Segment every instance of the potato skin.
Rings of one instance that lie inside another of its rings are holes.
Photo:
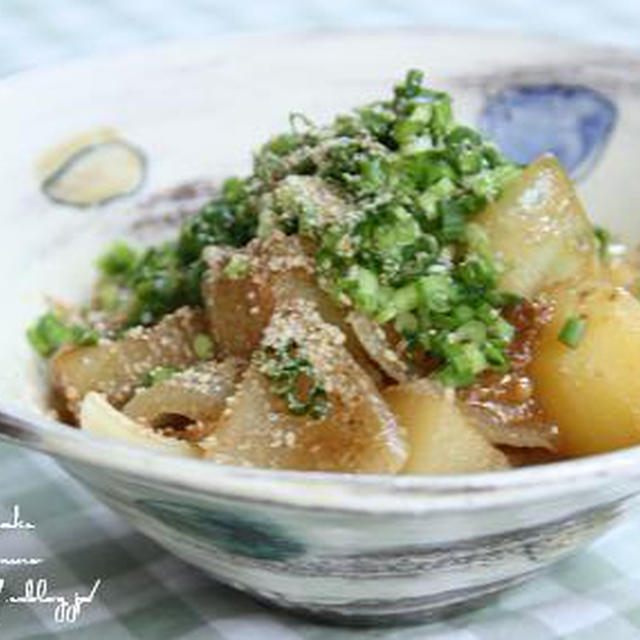
[[[487,440],[467,418],[460,409],[452,393],[447,393],[429,381],[424,379],[406,384],[397,385],[386,390],[383,395],[401,425],[405,429],[409,448],[409,457],[403,473],[422,474],[479,472],[509,468],[510,464],[504,454],[490,444]]]
[[[501,198],[489,206],[474,220],[487,235],[490,249],[504,269],[500,284],[502,289],[530,298],[542,289],[595,272],[598,267],[596,247],[592,226],[571,183],[554,156],[544,155],[527,167],[519,180],[509,186]]]
[[[531,367],[537,397],[547,415],[558,425],[560,432],[560,453],[566,456],[578,456],[609,451],[640,443],[640,303],[624,289],[605,282],[594,281],[567,289],[559,289],[549,294],[555,302],[555,311],[552,321],[542,329]],[[567,318],[576,314],[586,320],[586,331],[576,348],[569,348],[557,338]]]

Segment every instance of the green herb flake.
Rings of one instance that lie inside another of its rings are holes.
[[[575,315],[568,318],[564,324],[558,335],[558,339],[566,346],[574,349],[578,347],[583,337],[587,327],[586,319]]]
[[[314,419],[324,419],[330,411],[331,407],[326,391],[323,386],[318,380],[316,373],[311,362],[299,353],[299,347],[291,341],[280,348],[266,347],[258,354],[258,369],[270,380],[270,391],[283,400],[289,412],[297,416],[307,415]]]
[[[46,313],[37,320],[27,331],[27,337],[32,347],[42,356],[46,358],[50,357],[60,347],[68,341],[69,337],[68,329],[57,316],[52,313]]]
[[[249,259],[245,256],[237,255],[233,255],[227,264],[224,268],[224,275],[230,279],[238,279],[246,277],[249,273],[251,269],[251,265]]]
[[[214,354],[214,343],[211,337],[203,333],[198,333],[195,337],[193,343],[193,347],[197,357],[201,360],[208,360],[213,358]]]
[[[601,260],[605,262],[610,259],[610,250],[612,239],[612,235],[610,231],[600,226],[595,226],[593,230],[596,241],[599,256]]]
[[[135,269],[138,257],[137,252],[127,244],[123,242],[117,242],[99,258],[97,264],[99,269],[103,275],[116,279],[126,279]]]
[[[71,334],[70,335],[70,342],[78,346],[92,346],[97,344],[100,338],[99,332],[95,328],[88,326],[75,324],[70,327]]]
[[[68,344],[74,344],[80,346],[88,346],[96,344],[99,338],[98,332],[93,328],[77,324],[70,324],[53,312],[48,312],[43,315],[32,325],[27,329],[27,338],[32,347],[43,357],[49,358],[60,348]]]
[[[144,386],[150,387],[165,381],[169,379],[181,371],[179,368],[171,366],[157,366],[147,373],[143,382]]]
[[[358,308],[371,313],[375,312],[380,303],[380,288],[376,274],[372,271],[366,268],[354,265],[350,270],[348,275],[344,282],[344,287]]]

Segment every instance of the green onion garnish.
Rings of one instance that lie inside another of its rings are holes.
[[[599,257],[604,261],[608,260],[610,256],[610,248],[612,237],[610,232],[606,229],[602,227],[596,226],[593,230],[597,244]]]
[[[200,333],[195,336],[193,343],[193,347],[197,357],[201,360],[205,360],[213,358],[214,352],[214,344],[212,338],[203,333]]]
[[[144,380],[145,386],[149,387],[158,384],[167,380],[180,371],[178,368],[171,366],[157,366],[147,373]]]
[[[96,330],[91,327],[78,324],[69,324],[53,312],[49,312],[41,316],[27,331],[27,338],[33,348],[43,357],[48,358],[64,345],[72,344],[80,346],[91,346],[98,342],[99,336]]]
[[[116,242],[102,255],[98,258],[97,265],[103,275],[115,278],[125,278],[132,273],[136,266],[138,256],[135,250],[123,242]]]
[[[249,274],[251,267],[250,261],[247,257],[239,255],[233,255],[227,264],[224,269],[224,275],[230,279],[237,279],[245,277]]]
[[[565,323],[558,335],[558,338],[562,343],[571,348],[577,348],[582,339],[586,329],[586,320],[578,316],[571,316]]]

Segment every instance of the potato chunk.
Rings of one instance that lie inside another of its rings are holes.
[[[597,268],[596,246],[592,227],[572,185],[555,158],[551,155],[542,157],[527,167],[519,180],[509,186],[501,198],[486,208],[475,220],[487,234],[490,248],[505,270],[500,284],[503,289],[530,298],[542,288],[589,274]]]
[[[196,365],[148,388],[140,388],[122,410],[125,415],[149,427],[192,441],[197,441],[208,434],[213,429],[225,406],[225,401],[232,393],[243,369],[243,363],[236,359],[228,359],[220,363],[211,361]]]
[[[553,294],[556,306],[552,321],[543,329],[531,368],[538,400],[548,415],[560,427],[560,453],[571,456],[603,452],[640,443],[640,303],[626,290],[607,283],[591,282],[573,288],[556,290]],[[579,317],[585,321],[585,332],[575,348],[568,347],[559,340],[559,333],[570,317]]]
[[[424,474],[477,472],[504,469],[510,466],[506,456],[490,444],[461,410],[456,401],[453,392],[440,389],[430,381],[422,379],[409,383],[395,386],[386,390],[383,395],[402,426],[406,429],[409,448],[409,460],[403,469],[404,473]]]
[[[119,407],[130,398],[135,388],[141,384],[146,374],[158,366],[172,366],[181,367],[197,362],[199,358],[194,348],[194,339],[200,333],[207,331],[205,320],[201,312],[186,307],[166,317],[158,324],[147,329],[137,328],[130,331],[120,340],[102,343],[95,346],[77,347],[63,350],[54,357],[51,364],[51,376],[53,392],[72,414],[77,415],[79,403],[89,391],[104,393],[111,404]]]
[[[283,400],[272,392],[271,382],[256,357],[245,374],[237,392],[230,401],[213,434],[201,442],[207,457],[219,463],[280,469],[314,470],[371,473],[394,473],[402,467],[406,459],[405,443],[394,417],[373,383],[344,347],[344,337],[338,328],[326,324],[308,301],[299,300],[276,310],[265,335],[265,342],[293,339],[313,367],[314,376],[324,387],[329,410],[326,416],[315,418],[308,415],[299,416],[292,414]]]

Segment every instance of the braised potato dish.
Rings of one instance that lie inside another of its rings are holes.
[[[206,463],[282,469],[369,473],[457,473],[501,470],[640,444],[640,312],[636,288],[640,273],[635,255],[592,224],[558,161],[549,154],[524,167],[513,164],[476,131],[455,122],[449,95],[424,87],[422,73],[411,70],[389,98],[336,117],[330,125],[318,126],[299,114],[291,116],[291,131],[270,139],[255,155],[251,175],[228,179],[203,210],[186,218],[174,241],[140,250],[118,242],[97,261],[99,273],[91,300],[79,307],[57,306],[28,328],[29,342],[47,360],[53,404],[62,419],[85,430],[173,455],[200,458]]]

